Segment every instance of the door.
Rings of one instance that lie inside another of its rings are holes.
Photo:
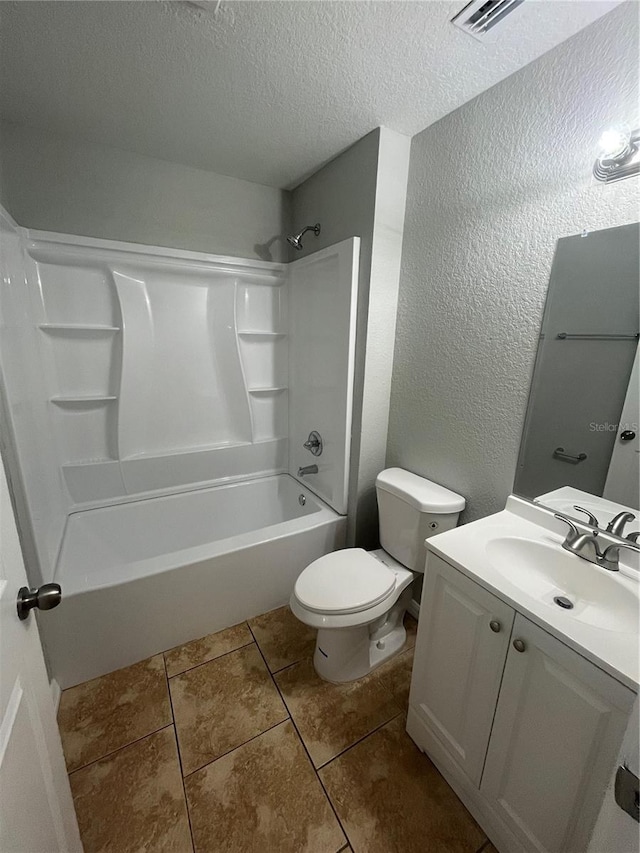
[[[422,597],[419,630],[414,663],[410,704],[434,733],[448,752],[463,769],[475,785],[479,786],[515,612],[499,599],[433,554],[428,554]]]
[[[517,613],[480,789],[490,805],[526,848],[544,853],[580,853],[587,848],[588,840],[616,759],[634,699],[633,692],[521,615]]]
[[[603,497],[628,507],[640,510],[640,367],[639,363],[640,349],[639,344],[630,377],[627,393],[623,407],[603,493]]]
[[[46,671],[36,621],[33,614],[20,622],[16,609],[17,592],[27,581],[3,466],[0,463],[0,850],[4,853],[65,853],[82,850]],[[45,614],[45,618],[56,618],[58,614]]]
[[[289,264],[289,472],[340,514],[346,514],[350,453],[360,239],[353,237]],[[323,444],[313,440],[312,431],[319,434]],[[309,467],[313,470],[299,475],[300,469]]]

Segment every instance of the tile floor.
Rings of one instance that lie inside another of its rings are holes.
[[[407,648],[365,679],[346,685],[332,685],[318,679],[312,667],[314,632],[298,622],[285,607],[65,691],[60,699],[59,722],[85,853],[135,851],[193,853],[421,853],[495,853],[486,837],[426,756],[420,753],[404,731],[416,629],[416,622],[407,616]]]

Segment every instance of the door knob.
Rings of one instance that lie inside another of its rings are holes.
[[[23,587],[19,590],[17,600],[17,612],[20,620],[25,620],[32,609],[37,608],[41,610],[49,610],[58,606],[61,601],[62,593],[60,585],[55,583],[47,583],[35,589],[30,589],[27,587]]]
[[[517,652],[524,652],[526,648],[526,644],[523,640],[518,638],[513,641],[513,645]]]
[[[497,620],[491,620],[489,624],[489,625],[491,629],[494,633],[499,633],[501,629],[501,623]]]

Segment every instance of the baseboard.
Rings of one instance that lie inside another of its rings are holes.
[[[52,678],[50,682],[50,686],[55,714],[57,716],[60,700],[61,693],[61,689],[56,679]]]
[[[420,609],[420,604],[413,599],[412,598],[406,610],[417,620],[419,619]]]

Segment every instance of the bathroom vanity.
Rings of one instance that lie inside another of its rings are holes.
[[[511,496],[504,511],[429,540],[407,726],[407,731],[420,749],[428,754],[502,853],[586,851],[605,792],[612,777],[638,690],[638,553],[620,549],[620,570],[613,573],[562,549],[567,526],[550,511]]]

